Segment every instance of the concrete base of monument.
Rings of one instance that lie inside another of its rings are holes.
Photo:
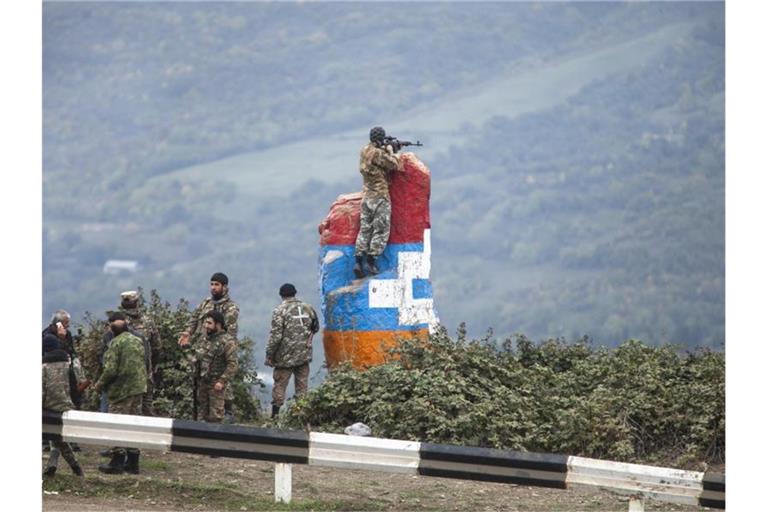
[[[330,369],[344,362],[350,362],[354,368],[361,370],[387,362],[392,356],[389,352],[391,348],[398,346],[401,341],[410,339],[423,341],[427,341],[429,336],[429,329],[395,331],[390,330],[382,331],[339,331],[325,330],[323,335],[326,363]]]

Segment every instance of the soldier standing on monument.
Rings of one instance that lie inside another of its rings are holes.
[[[206,422],[221,423],[224,417],[224,410],[226,390],[238,369],[236,340],[227,332],[224,315],[218,311],[209,311],[203,317],[202,325],[206,333],[204,340],[199,340],[193,348],[194,352],[190,359],[195,367],[198,380],[197,392],[198,413]],[[181,347],[186,347],[190,344],[180,342]]]
[[[190,342],[193,347],[204,340],[207,334],[203,325],[204,316],[210,311],[218,311],[224,315],[226,331],[234,339],[237,347],[239,307],[229,296],[228,278],[224,273],[218,272],[212,275],[210,281],[210,297],[205,298],[193,312],[186,330],[180,334],[179,344],[183,346]],[[233,419],[233,408],[234,394],[232,385],[226,387],[225,404],[225,423],[231,423]]]
[[[385,249],[389,238],[390,231],[391,203],[389,193],[389,182],[391,173],[401,169],[400,161],[392,146],[385,144],[386,133],[382,127],[375,127],[370,130],[370,143],[361,148],[359,170],[363,178],[363,196],[360,215],[360,228],[356,241],[354,274],[359,279],[367,274],[363,263],[367,263],[369,274],[374,275],[379,273],[375,260]]]
[[[279,293],[283,302],[275,308],[272,315],[270,335],[266,350],[266,365],[274,368],[273,376],[274,380],[272,395],[272,418],[276,417],[285,400],[285,392],[291,376],[294,375],[295,396],[302,396],[308,389],[309,363],[312,359],[312,337],[320,329],[317,314],[312,306],[295,298],[297,290],[290,282],[280,286]]]
[[[107,394],[109,414],[118,414],[141,415],[142,397],[147,388],[147,377],[144,345],[141,339],[129,332],[125,313],[113,311],[109,316],[110,329],[114,335],[104,355],[104,366],[100,376],[94,387],[95,391],[105,390]],[[126,471],[135,474],[139,474],[139,450],[135,448],[125,448],[117,447],[112,449],[112,458],[108,464],[99,466],[99,471],[110,474],[120,474]]]

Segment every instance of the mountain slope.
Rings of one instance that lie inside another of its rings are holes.
[[[724,11],[722,3],[536,4],[405,4],[382,15],[378,4],[45,3],[44,7],[44,294],[43,317],[63,306],[79,317],[85,309],[99,313],[115,305],[120,290],[138,287],[157,288],[168,301],[184,296],[194,303],[207,293],[206,280],[215,270],[228,272],[243,312],[242,331],[262,342],[278,285],[292,280],[304,298],[316,302],[317,225],[336,195],[359,189],[356,155],[371,125],[381,124],[396,135],[426,143],[417,153],[433,171],[433,264],[436,304],[449,330],[466,319],[471,334],[523,332],[531,337],[592,335],[601,343],[614,344],[628,337],[718,346],[724,338]],[[105,276],[100,269],[107,258],[139,259],[145,268],[134,276]]]

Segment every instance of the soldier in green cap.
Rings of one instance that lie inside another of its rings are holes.
[[[141,415],[142,397],[147,388],[147,376],[144,345],[141,339],[129,332],[125,313],[113,311],[109,316],[110,329],[114,335],[104,355],[104,363],[102,372],[94,387],[95,391],[106,391],[108,403],[108,412],[114,414]],[[99,471],[110,474],[119,474],[125,471],[135,474],[139,474],[139,450],[135,448],[125,448],[117,447],[112,449],[112,458],[108,464],[99,466]]]

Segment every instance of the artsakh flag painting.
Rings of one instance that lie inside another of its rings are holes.
[[[377,260],[380,274],[357,280],[353,272],[355,242],[359,228],[362,193],[345,194],[338,197],[331,207],[328,215],[319,227],[321,245],[319,258],[322,311],[325,327],[323,337],[327,365],[331,367],[348,360],[358,369],[384,363],[388,348],[395,346],[399,339],[410,338],[426,339],[438,323],[433,303],[432,287],[429,279],[431,262],[429,202],[430,192],[430,171],[413,153],[402,153],[400,157],[404,171],[393,174],[390,186],[392,209],[390,239],[384,252]]]

